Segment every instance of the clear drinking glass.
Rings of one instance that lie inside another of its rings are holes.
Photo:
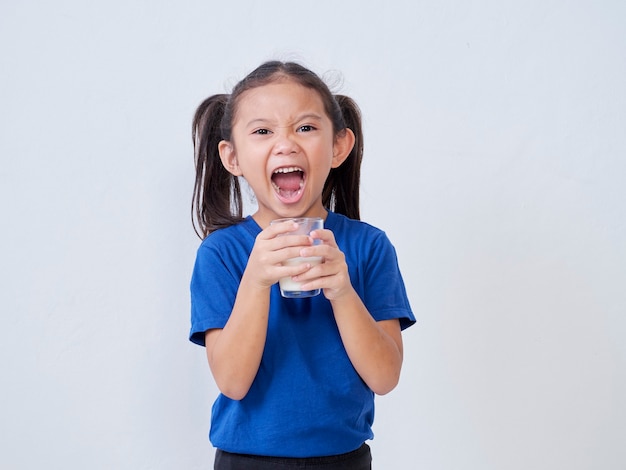
[[[289,221],[295,222],[299,227],[295,230],[282,235],[289,235],[298,234],[309,235],[313,230],[323,229],[323,219],[318,217],[303,217],[299,218],[285,218],[272,220],[271,225]],[[303,291],[301,288],[301,283],[295,281],[289,276],[279,279],[279,284],[281,295],[286,298],[302,298],[315,296],[321,293],[321,289]],[[282,264],[285,265],[294,265],[306,263],[311,265],[322,264],[322,257],[297,257],[289,259]],[[315,244],[320,243],[316,239]]]

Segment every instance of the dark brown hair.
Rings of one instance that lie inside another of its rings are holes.
[[[360,172],[363,150],[363,140],[360,109],[351,98],[341,95],[333,95],[322,79],[312,71],[296,63],[288,62],[270,61],[259,66],[235,86],[231,94],[216,94],[203,101],[195,112],[192,128],[196,175],[192,204],[192,220],[195,231],[202,239],[215,230],[236,224],[242,220],[242,198],[239,180],[224,168],[219,157],[218,145],[221,140],[231,140],[233,120],[241,93],[283,79],[289,79],[318,92],[333,126],[335,136],[340,135],[347,128],[352,130],[356,138],[354,148],[341,166],[331,169],[323,189],[322,200],[325,208],[354,219],[360,219],[359,198]]]

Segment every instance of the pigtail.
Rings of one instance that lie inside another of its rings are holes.
[[[325,207],[353,219],[360,220],[360,171],[363,153],[363,136],[360,110],[355,101],[345,95],[334,95],[341,110],[346,127],[352,130],[355,136],[355,143],[351,152],[342,165],[331,170],[324,187],[323,194],[323,202]]]
[[[210,97],[203,101],[197,109],[193,119],[192,134],[196,175],[192,203],[192,222],[197,235],[203,239],[214,230],[231,225],[242,219],[242,201],[239,181],[223,167],[219,156],[218,145],[222,138],[221,126],[222,118],[230,95],[218,94]]]

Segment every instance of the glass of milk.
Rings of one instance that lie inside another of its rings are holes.
[[[313,230],[323,229],[323,219],[318,217],[303,217],[299,218],[286,218],[273,220],[270,224],[276,224],[288,221],[294,222],[299,226],[294,231],[288,232],[282,235],[309,235]],[[311,297],[320,294],[321,289],[318,289],[305,291],[301,289],[301,283],[294,281],[290,276],[279,279],[279,284],[281,295],[287,298],[298,298]],[[308,264],[313,265],[322,263],[322,257],[298,257],[289,259],[282,264],[287,265]],[[319,244],[320,240],[315,240],[315,244]]]

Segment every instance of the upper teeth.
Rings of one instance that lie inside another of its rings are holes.
[[[303,170],[301,168],[297,167],[289,167],[285,168],[279,168],[274,171],[274,173],[284,173],[299,172],[303,172]]]

